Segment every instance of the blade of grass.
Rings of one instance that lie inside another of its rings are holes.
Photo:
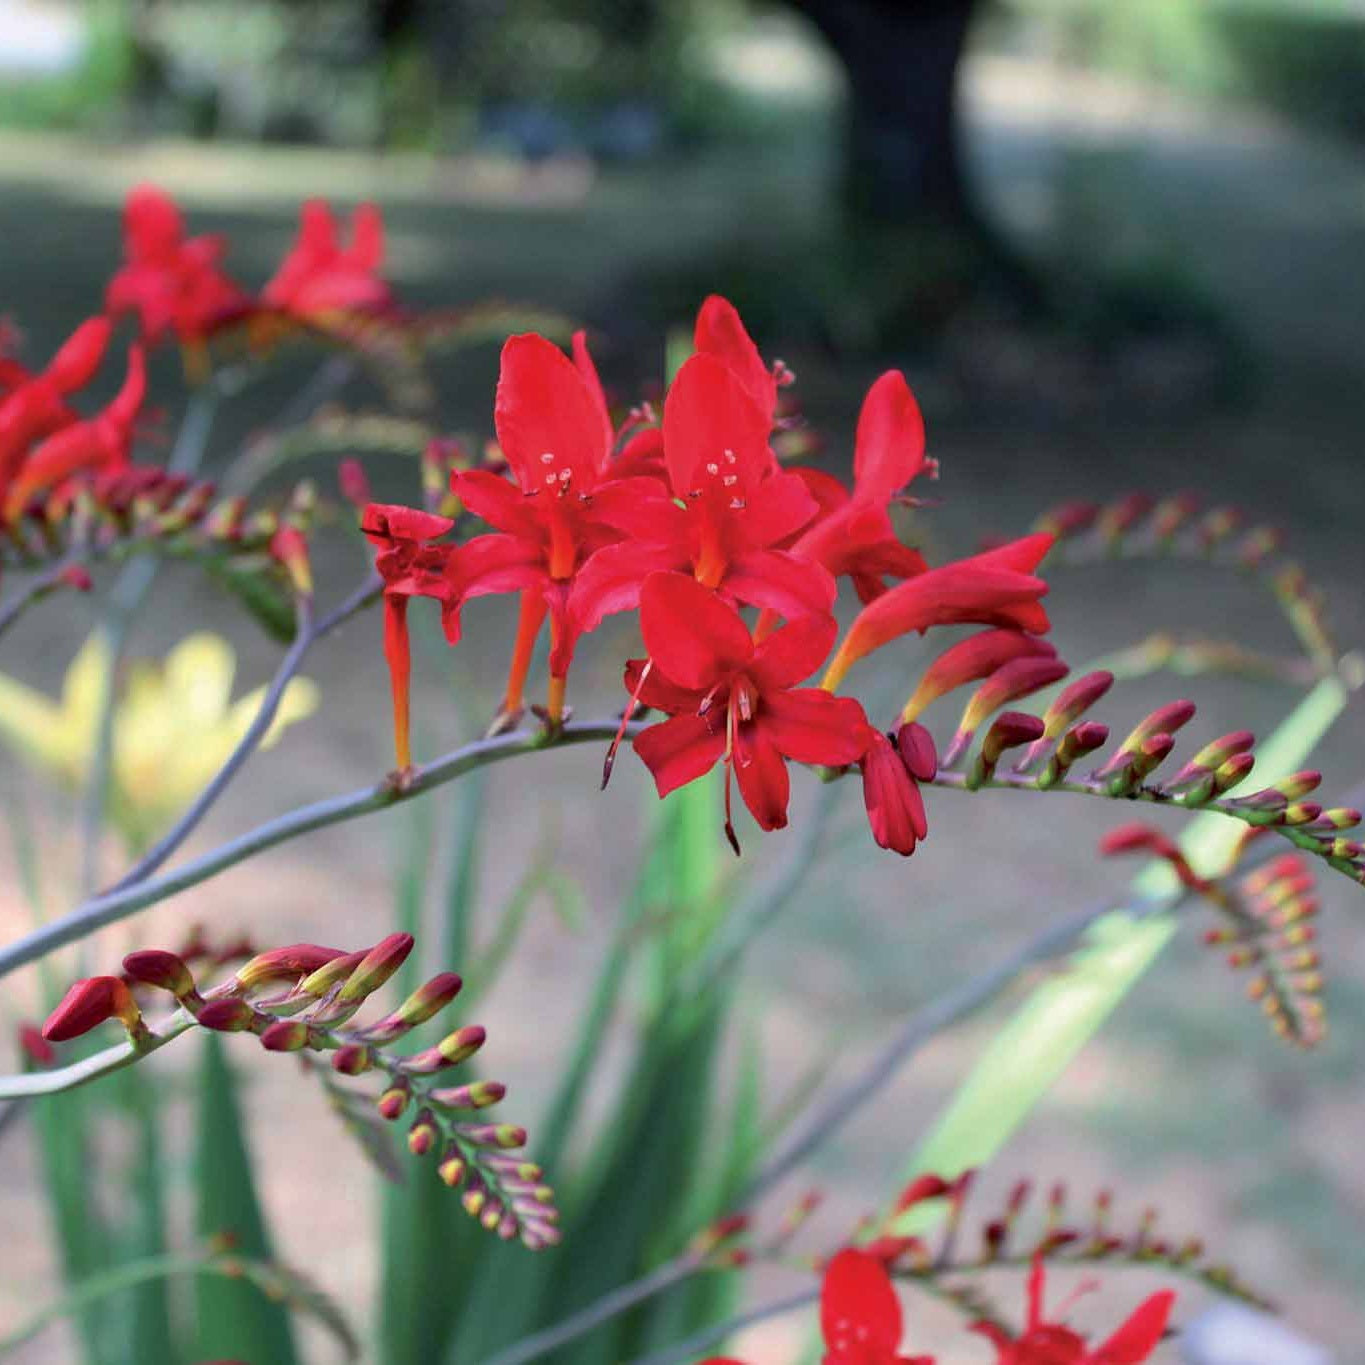
[[[1095,922],[1082,946],[1067,959],[1065,970],[1040,986],[995,1035],[903,1172],[903,1181],[929,1170],[949,1177],[990,1160],[1039,1103],[1062,1073],[1165,948],[1178,926],[1170,915],[1140,917],[1120,910]],[[1343,710],[1348,694],[1338,681],[1326,680],[1315,687],[1258,750],[1257,775],[1276,779],[1300,767]],[[1212,870],[1224,862],[1242,833],[1235,823],[1207,813],[1192,820],[1179,842],[1195,869]],[[1173,876],[1163,863],[1146,869],[1133,886],[1137,906],[1170,892]],[[919,1231],[919,1210],[912,1210],[896,1227],[906,1233]]]
[[[197,1195],[196,1225],[199,1236],[209,1245],[226,1244],[245,1258],[272,1261],[271,1241],[258,1196],[233,1075],[220,1035],[208,1032],[204,1037],[198,1106],[195,1184]],[[298,1362],[288,1310],[246,1283],[214,1275],[196,1281],[196,1360],[229,1358],[292,1365]]]

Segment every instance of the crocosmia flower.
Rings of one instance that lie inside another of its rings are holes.
[[[838,1252],[828,1264],[822,1286],[820,1319],[825,1348],[822,1365],[934,1365],[933,1357],[900,1355],[903,1323],[901,1304],[882,1261],[852,1247]],[[743,1365],[731,1358],[714,1357],[702,1365]]]
[[[9,392],[0,399],[0,496],[5,493],[27,457],[32,443],[78,421],[78,415],[67,405],[66,398],[89,383],[102,361],[110,340],[111,326],[107,318],[92,318],[81,324],[58,351],[44,371],[34,375],[24,375],[16,364],[10,372]]]
[[[990,1340],[997,1350],[997,1365],[1139,1365],[1150,1358],[1163,1337],[1176,1296],[1170,1291],[1161,1291],[1148,1297],[1109,1338],[1092,1348],[1081,1335],[1058,1322],[1044,1320],[1045,1272],[1041,1256],[1035,1256],[1028,1282],[1028,1310],[1024,1332],[1015,1339],[993,1323],[976,1323],[972,1329]]]
[[[18,516],[33,495],[55,488],[75,474],[115,472],[128,467],[135,425],[146,396],[146,369],[142,347],[136,343],[130,348],[125,381],[114,399],[95,417],[66,424],[27,451],[4,489],[3,518]]]
[[[351,217],[349,240],[343,243],[332,207],[320,200],[310,200],[302,206],[298,239],[260,294],[262,305],[299,323],[322,326],[350,315],[386,313],[394,307],[392,288],[380,275],[384,257],[384,232],[381,211],[373,204],[361,204]]]
[[[822,503],[821,514],[791,547],[797,556],[823,564],[833,575],[849,577],[863,602],[871,602],[885,591],[885,578],[907,579],[926,570],[921,554],[897,540],[889,515],[889,505],[926,467],[924,422],[917,404],[901,371],[887,371],[871,386],[862,406],[855,439],[854,486],[850,495],[837,480],[822,477],[816,495]]]
[[[544,337],[529,333],[510,338],[503,348],[495,408],[495,426],[512,481],[486,470],[456,473],[451,486],[466,508],[495,528],[495,534],[475,538],[462,546],[458,582],[459,598],[521,590],[521,618],[501,711],[510,718],[521,711],[523,689],[535,641],[548,612],[551,624],[549,713],[559,717],[574,645],[584,626],[569,618],[569,594],[584,564],[599,548],[619,541],[637,506],[658,495],[659,483],[648,477],[617,478],[612,467],[613,430],[597,375],[581,333],[575,336],[573,360]]]
[[[152,346],[172,335],[186,348],[187,362],[192,370],[202,369],[203,344],[219,329],[245,317],[251,309],[251,298],[222,272],[220,264],[226,249],[226,239],[217,235],[186,237],[183,214],[168,194],[153,185],[140,185],[133,189],[126,200],[123,218],[124,263],[107,286],[105,305],[111,315],[135,314],[144,340]]]
[[[696,354],[681,367],[666,397],[663,424],[664,459],[669,487],[656,486],[636,502],[622,527],[630,539],[601,551],[585,568],[574,590],[572,610],[585,629],[593,627],[607,614],[635,607],[646,575],[658,571],[682,571],[734,601],[768,609],[790,620],[812,613],[827,614],[834,602],[835,582],[822,564],[798,557],[782,547],[815,517],[819,507],[800,476],[779,469],[768,444],[772,418],[730,367],[710,353]]]
[[[741,796],[761,828],[771,830],[786,826],[789,792],[788,761],[841,766],[856,762],[863,750],[868,723],[859,702],[797,685],[819,668],[832,646],[838,628],[830,615],[808,616],[780,628],[757,646],[739,613],[687,574],[663,573],[649,576],[641,592],[640,624],[649,658],[628,663],[625,683],[637,700],[672,717],[642,731],[633,745],[654,776],[660,797],[701,776],[719,762],[725,763],[725,833],[738,852],[731,816],[731,778],[738,780]]]

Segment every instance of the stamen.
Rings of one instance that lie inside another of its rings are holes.
[[[611,777],[617,753],[624,738],[625,732],[638,704],[638,698],[646,680],[652,669],[652,659],[647,659],[642,670],[638,681],[628,704],[623,713],[620,725],[604,759],[601,789],[605,790]]]

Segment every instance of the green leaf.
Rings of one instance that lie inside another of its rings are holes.
[[[486,1235],[465,1214],[458,1196],[439,1179],[434,1160],[410,1161],[408,1175],[400,1186],[386,1185],[383,1198],[380,1286],[380,1359],[387,1365],[426,1365],[440,1358],[453,1325],[467,1302],[467,1290],[478,1242],[486,1246]],[[454,851],[446,893],[443,965],[459,967],[467,950],[478,883],[478,842],[483,825],[482,779],[463,781],[456,787],[454,825],[448,837]],[[428,803],[416,803],[401,856],[396,887],[396,909],[399,926],[413,932],[419,924],[435,832]],[[402,989],[411,990],[417,985],[416,952],[403,969]],[[470,1080],[478,1073],[467,1065],[461,1077]]]
[[[207,1243],[225,1241],[245,1258],[267,1262],[273,1259],[269,1235],[257,1194],[233,1076],[220,1035],[210,1032],[204,1038],[197,1117],[196,1186],[197,1194],[196,1229]],[[215,1276],[198,1279],[196,1286],[196,1360],[224,1358],[284,1365],[295,1365],[297,1358],[288,1311],[283,1304],[266,1298],[251,1284]]]
[[[65,1284],[69,1289],[108,1268],[112,1238],[95,1196],[92,1148],[90,1138],[91,1122],[99,1103],[95,1087],[35,1100],[32,1109],[50,1215]],[[118,1365],[116,1338],[106,1329],[112,1318],[108,1304],[88,1304],[76,1314],[75,1324],[89,1365]]]
[[[110,1098],[123,1109],[134,1133],[131,1165],[126,1177],[129,1189],[128,1212],[129,1226],[118,1229],[116,1264],[164,1255],[169,1250],[166,1237],[165,1158],[161,1140],[158,1090],[138,1068],[128,1068],[108,1078]],[[129,1357],[144,1365],[172,1365],[182,1357],[173,1340],[170,1298],[165,1278],[151,1278],[131,1293]]]
[[[1121,909],[1096,921],[1063,970],[1035,989],[1015,1015],[998,1031],[905,1169],[902,1180],[930,1171],[949,1177],[992,1159],[1173,938],[1178,922],[1169,914],[1139,916]],[[1258,751],[1257,771],[1275,779],[1301,767],[1346,705],[1347,694],[1339,682],[1329,680],[1318,684]],[[1216,870],[1223,864],[1243,832],[1241,827],[1214,812],[1194,817],[1180,842],[1195,869]],[[1135,908],[1172,892],[1173,875],[1163,862],[1148,868],[1134,883]],[[937,1215],[931,1206],[918,1206],[897,1224],[897,1231],[912,1233]]]
[[[39,1335],[48,1326],[68,1316],[88,1313],[109,1296],[161,1283],[172,1277],[192,1275],[202,1278],[225,1277],[235,1284],[248,1286],[271,1301],[287,1303],[293,1310],[312,1316],[337,1339],[349,1363],[360,1359],[360,1345],[336,1305],[303,1275],[282,1266],[219,1253],[204,1255],[165,1254],[124,1263],[88,1277],[57,1301],[45,1307],[15,1331],[0,1340],[0,1354],[4,1354]]]

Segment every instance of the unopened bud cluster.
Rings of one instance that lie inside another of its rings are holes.
[[[474,1118],[503,1099],[507,1087],[492,1079],[450,1084],[449,1072],[481,1049],[487,1036],[482,1026],[459,1026],[424,1051],[399,1054],[389,1048],[442,1011],[461,989],[456,973],[440,973],[410,994],[396,1009],[365,1026],[354,1017],[400,969],[414,947],[411,935],[396,933],[367,949],[351,953],[311,944],[297,944],[256,954],[223,983],[201,990],[183,956],[163,950],[135,951],[123,960],[123,975],[90,978],[76,983],[44,1025],[43,1038],[52,1043],[72,1039],[111,1019],[119,1020],[136,1050],[157,1042],[133,994],[135,986],[168,992],[199,1026],[220,1032],[253,1032],[267,1051],[326,1053],[337,1076],[357,1076],[374,1071],[386,1079],[376,1104],[382,1119],[397,1121],[414,1108],[407,1145],[414,1156],[436,1155],[441,1178],[452,1188],[461,1187],[464,1207],[487,1229],[535,1250],[558,1242],[560,1236],[552,1192],[539,1166],[513,1154],[527,1143],[523,1127]]]

